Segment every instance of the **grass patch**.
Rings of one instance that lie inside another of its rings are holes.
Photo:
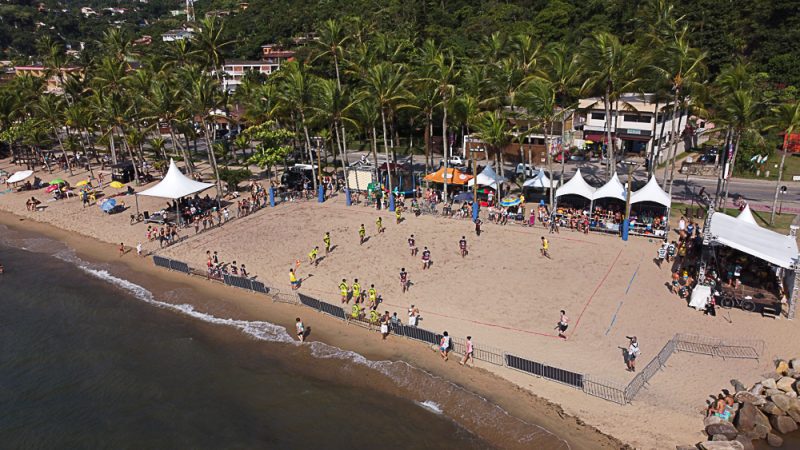
[[[774,225],[769,225],[770,211],[751,211],[756,222],[759,226],[784,234],[788,234],[789,228],[796,216],[795,214],[784,213],[779,215],[776,213]],[[696,221],[701,222],[705,220],[706,208],[696,203],[693,206],[689,204],[673,202],[670,215],[670,224],[676,225],[681,216],[687,216],[687,208],[691,208],[692,212],[691,217]],[[738,216],[739,212],[738,208],[726,208],[725,213],[734,217]],[[696,210],[702,210],[702,219],[696,219]]]
[[[756,171],[744,170],[735,170],[734,176],[744,178],[766,180],[777,180],[778,171],[781,155],[776,152],[766,160],[768,161],[764,165],[760,175],[756,175]],[[783,181],[791,181],[793,176],[800,176],[800,155],[796,154],[787,154],[784,167]],[[769,177],[765,176],[766,171],[770,172]]]

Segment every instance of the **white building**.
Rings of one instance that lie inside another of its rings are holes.
[[[162,36],[162,41],[167,42],[171,42],[180,40],[189,39],[192,37],[193,33],[191,30],[181,29],[175,29],[177,30],[172,30],[165,32]]]
[[[223,69],[224,75],[223,84],[223,88],[230,91],[234,91],[241,83],[243,78],[248,71],[253,71],[265,75],[269,75],[275,71],[280,67],[269,62],[263,61],[229,60],[224,62]]]
[[[672,131],[673,119],[672,102],[659,102],[657,115],[653,94],[623,94],[618,101],[618,113],[611,108],[611,130],[612,139],[616,139],[617,147],[626,153],[639,153],[647,156],[655,149],[661,148],[659,162],[667,158],[666,151]],[[607,143],[606,115],[602,97],[580,99],[572,126],[578,133],[582,132],[582,139],[597,144]],[[687,127],[687,118],[686,111],[679,111],[677,130],[678,135],[682,135]]]

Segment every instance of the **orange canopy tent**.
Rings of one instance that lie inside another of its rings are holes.
[[[448,184],[465,185],[473,176],[465,174],[454,168],[447,168],[446,176]],[[439,183],[445,183],[445,168],[443,167],[437,171],[429,174],[424,177],[424,180]]]

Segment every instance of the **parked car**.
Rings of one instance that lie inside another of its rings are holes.
[[[525,177],[531,177],[536,174],[537,170],[532,164],[526,164],[520,163],[516,165],[515,174],[519,176],[523,175],[523,171]]]
[[[462,167],[466,165],[464,159],[459,156],[455,155],[454,155],[449,158],[447,162],[449,167]],[[441,165],[444,165],[444,159],[441,161]]]

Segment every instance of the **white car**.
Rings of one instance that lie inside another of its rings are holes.
[[[521,163],[517,164],[515,172],[517,176],[523,175],[524,170],[524,177],[531,177],[535,175],[537,171],[533,165],[529,164],[524,164]]]
[[[448,159],[447,163],[449,167],[462,167],[466,165],[464,159],[459,156],[453,155]],[[442,165],[444,165],[444,158],[442,161]]]

